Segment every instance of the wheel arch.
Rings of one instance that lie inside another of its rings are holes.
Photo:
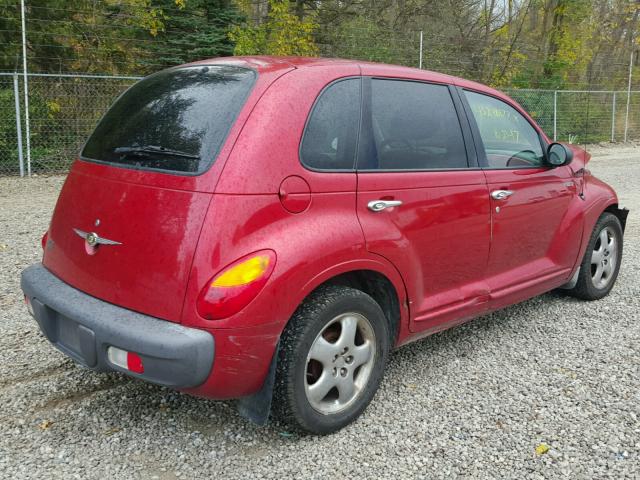
[[[596,177],[589,175],[585,177],[585,196],[583,197],[584,205],[583,209],[584,215],[583,231],[577,257],[572,272],[573,277],[580,264],[585,253],[590,236],[598,220],[603,213],[608,212],[614,214],[620,221],[624,232],[628,210],[619,207],[618,197],[612,187]]]
[[[319,288],[329,284],[350,286],[370,295],[381,307],[390,325],[390,345],[395,346],[401,338],[408,334],[408,315],[406,287],[399,273],[391,264],[386,264],[376,260],[356,260],[339,264],[316,275],[299,290],[304,293],[297,302],[296,309],[300,305]],[[238,404],[239,414],[259,425],[264,425],[268,420],[271,409],[280,342],[277,342],[266,377],[260,390],[249,396],[239,399]],[[283,332],[296,310],[294,310],[282,327]]]
[[[599,199],[601,201],[594,201],[586,211],[585,214],[585,223],[583,231],[581,246],[575,269],[579,265],[584,254],[591,234],[597,223],[599,218],[605,213],[610,213],[616,216],[619,220],[622,226],[623,234],[625,229],[628,210],[619,208],[618,202],[616,197],[612,198],[608,198],[604,197]]]
[[[390,326],[390,342],[392,346],[396,345],[399,339],[408,334],[409,315],[406,288],[402,279],[396,268],[376,260],[359,260],[338,265],[322,272],[309,281],[301,290],[304,294],[297,305],[302,304],[314,291],[323,286],[329,284],[349,286],[370,295],[381,307]]]
[[[626,227],[626,223],[627,217],[629,213],[629,210],[625,208],[620,208],[618,203],[613,203],[606,207],[603,213],[607,212],[611,213],[617,217],[621,224],[623,232],[624,233]]]
[[[390,340],[390,344],[393,345],[397,342],[401,320],[400,300],[397,292],[393,284],[385,275],[373,270],[353,270],[335,276],[330,278],[316,287],[309,295],[325,285],[336,285],[347,286],[361,291],[371,296],[382,309],[389,325]]]

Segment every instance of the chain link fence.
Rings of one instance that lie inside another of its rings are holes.
[[[626,91],[545,90],[518,89],[506,88],[504,91],[523,106],[550,137],[559,141],[582,144],[589,143],[635,141],[640,140],[640,91],[632,91],[629,97]],[[627,113],[627,98],[629,99],[628,116]]]
[[[29,149],[26,140],[27,131],[24,101],[24,82],[22,74],[0,74],[0,175],[11,175],[35,173],[44,174],[64,173],[77,155],[82,145],[105,111],[122,92],[140,77],[127,77],[84,75],[28,74],[29,102]]]
[[[18,80],[17,75],[4,75],[0,77],[0,174],[7,174],[24,173],[20,169],[20,159],[23,155],[21,127],[22,123],[19,116],[22,110],[20,102],[21,101],[18,90]]]
[[[0,175],[41,174],[65,173],[77,155],[82,145],[102,115],[117,96],[136,81],[139,77],[82,75],[29,74],[29,149],[27,149],[24,103],[24,87],[22,74],[0,73]],[[628,140],[640,140],[640,91],[632,91],[627,116],[627,91],[593,91],[502,89],[526,109],[550,137],[562,141],[574,143],[617,142]]]

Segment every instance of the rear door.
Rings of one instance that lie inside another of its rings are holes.
[[[83,149],[80,161],[75,163],[61,192],[51,224],[43,264],[65,282],[93,296],[130,309],[168,320],[179,321],[191,264],[211,195],[206,191],[199,191],[197,182],[215,161],[256,80],[256,73],[249,69],[230,66],[200,66],[171,69],[147,77],[122,95],[100,122]]]
[[[448,85],[384,78],[365,79],[362,131],[357,164],[358,184],[357,213],[365,235],[367,248],[391,261],[400,271],[408,288],[413,331],[434,330],[476,314],[484,309],[488,298],[488,289],[484,281],[490,242],[490,221],[488,191],[483,173],[478,169],[467,123],[460,121],[461,104]]]
[[[544,292],[545,286],[567,277],[575,261],[575,250],[566,246],[578,245],[581,232],[578,222],[565,222],[571,202],[579,193],[571,170],[568,166],[552,168],[545,163],[543,151],[545,147],[537,130],[515,107],[498,98],[465,89],[463,93],[471,112],[472,124],[479,139],[480,161],[486,175],[491,197],[492,231],[491,251],[487,271],[487,281],[491,290],[495,308],[538,293],[536,286]]]

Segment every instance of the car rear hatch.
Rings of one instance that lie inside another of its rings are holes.
[[[234,135],[245,115],[242,108],[252,95],[257,76],[255,70],[229,65],[197,65],[166,70],[145,78],[122,95],[102,119],[82,150],[81,159],[74,164],[60,195],[51,223],[43,261],[46,268],[65,282],[88,294],[111,303],[155,317],[179,322],[189,273],[203,222],[221,166],[216,165],[228,151],[225,140]]]

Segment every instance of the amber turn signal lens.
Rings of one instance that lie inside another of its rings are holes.
[[[212,287],[234,287],[248,284],[260,278],[268,269],[271,261],[270,256],[265,254],[254,256],[235,265],[229,268],[214,278],[211,284]]]
[[[227,318],[237,313],[249,304],[258,294],[267,282],[275,266],[276,256],[272,250],[264,250],[245,256],[228,266],[212,278],[205,286],[199,296],[197,303],[197,310],[200,316],[210,320]]]

